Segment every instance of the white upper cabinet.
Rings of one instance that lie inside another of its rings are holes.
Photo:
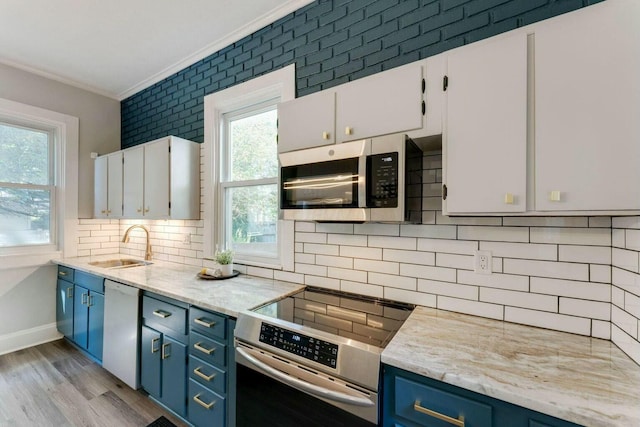
[[[124,166],[123,170],[124,182],[124,194],[123,198],[124,218],[167,219],[198,219],[200,215],[200,178],[199,174],[200,156],[200,144],[171,136],[124,150]]]
[[[443,133],[443,105],[444,101],[443,78],[446,73],[446,57],[443,53],[427,58],[423,63],[423,72],[425,85],[423,97],[425,102],[425,113],[423,119],[423,126],[419,129],[408,132],[408,136],[414,139],[439,135]]]
[[[121,151],[107,155],[101,156],[95,159],[95,170],[94,189],[95,193],[94,204],[94,216],[97,218],[118,218],[122,217],[123,201],[123,178],[122,171],[123,165]]]
[[[278,104],[278,149],[279,153],[331,144],[335,144],[335,92],[331,90],[326,90]]]
[[[422,89],[422,67],[420,62],[395,68],[379,73],[336,87],[336,142],[343,142],[423,128],[422,104],[423,100]]]
[[[527,171],[527,36],[522,32],[467,46],[457,49],[447,56],[446,118],[443,139],[444,183],[447,189],[447,196],[443,207],[447,214],[465,213],[522,212],[526,210]]]
[[[535,184],[536,188],[535,207],[537,211],[603,211],[640,209],[640,84],[640,1],[607,1],[560,17],[536,28],[535,41],[535,163],[536,167]]]

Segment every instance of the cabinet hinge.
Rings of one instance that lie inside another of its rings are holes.
[[[443,91],[446,91],[448,87],[448,76],[445,75],[443,78]]]
[[[169,209],[171,209],[171,202],[169,202],[169,203],[168,206],[169,204]]]
[[[426,105],[425,101],[422,101],[422,115],[424,116],[426,112]]]
[[[448,192],[446,184],[443,184],[442,189],[442,197],[444,201],[445,199],[446,201]]]
[[[426,89],[426,80],[424,79],[422,79],[421,89],[423,94],[425,93]]]

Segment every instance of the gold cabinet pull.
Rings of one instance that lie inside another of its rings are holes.
[[[93,295],[88,295],[87,300],[87,306],[89,307],[93,306]]]
[[[205,320],[202,320],[205,318],[195,318],[194,321],[194,323],[204,326],[208,328],[212,328],[216,323],[215,321],[211,321],[209,322]]]
[[[161,359],[163,359],[163,360],[168,358],[171,356],[171,352],[166,350],[169,349],[170,351],[170,343],[165,343],[167,344],[163,344],[161,348],[162,352],[161,353]]]
[[[62,276],[66,276],[67,274],[67,273],[63,271],[59,271],[59,275]]]
[[[215,400],[214,400],[209,403],[208,404],[201,400],[200,397],[202,394],[203,393],[198,393],[198,394],[194,396],[193,400],[200,405],[206,409],[209,410],[214,406],[215,402]]]
[[[346,126],[348,127],[345,127],[345,135],[353,135],[353,129],[354,128]]]
[[[204,374],[201,370],[201,367],[198,367],[193,370],[194,374],[205,380],[209,382],[210,381],[216,376],[216,373],[209,375]]]
[[[152,311],[154,315],[164,319],[165,318],[170,317],[172,313],[162,310],[159,309],[159,310]]]
[[[208,355],[211,355],[215,350],[215,348],[208,349],[202,346],[202,342],[199,342],[194,344],[194,348]]]
[[[83,305],[87,305],[88,295],[87,293],[82,293],[81,298],[81,304]]]
[[[67,290],[67,298],[73,298],[73,287],[68,287]]]
[[[324,131],[322,134],[322,139],[325,140],[329,140],[330,136],[329,132]]]
[[[155,345],[158,341],[159,343],[160,338],[153,338],[151,341],[151,353],[154,353],[159,351],[159,348],[155,347]]]
[[[432,410],[422,407],[420,400],[416,400],[413,407],[415,411],[435,418],[456,426],[459,427],[464,427],[465,425],[464,416],[460,416],[456,419]]]

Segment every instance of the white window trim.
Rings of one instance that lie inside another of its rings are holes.
[[[214,225],[220,222],[217,206],[221,196],[218,192],[219,177],[216,153],[220,153],[220,129],[222,122],[222,113],[240,109],[249,105],[279,97],[281,102],[295,99],[295,63],[286,67],[218,92],[205,96],[204,101],[203,185],[203,199],[204,243],[203,254],[205,258],[212,258],[218,237],[218,227]],[[262,267],[292,271],[294,266],[293,254],[294,244],[294,221],[278,220],[280,256],[278,264],[261,263],[236,257],[235,262]]]
[[[38,250],[37,246],[6,248],[0,249],[0,269],[16,268],[46,264],[53,258],[77,256],[78,189],[78,158],[79,136],[79,121],[76,117],[13,101],[0,98],[0,116],[10,120],[15,120],[33,123],[52,129],[56,142],[55,146],[56,170],[56,223],[57,248],[52,252],[50,248]]]

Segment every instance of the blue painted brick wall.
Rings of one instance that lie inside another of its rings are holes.
[[[202,97],[295,62],[297,95],[301,96],[437,54],[444,51],[592,4],[602,0],[318,0],[265,27],[227,47],[122,101],[121,105],[122,127],[122,149],[171,134],[202,143],[204,132]]]

